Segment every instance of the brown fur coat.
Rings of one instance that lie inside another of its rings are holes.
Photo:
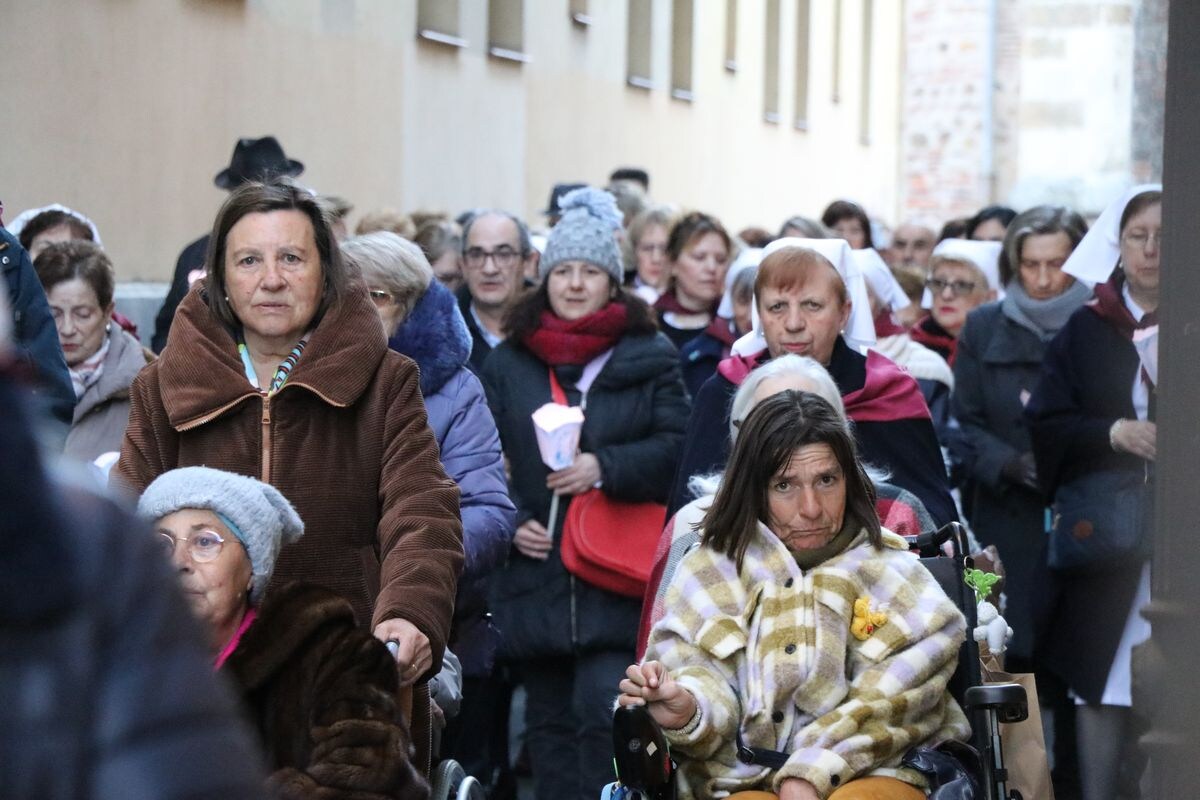
[[[304,798],[371,800],[381,798],[424,799],[429,789],[410,764],[408,732],[397,706],[398,677],[395,662],[383,644],[357,625],[351,605],[337,594],[313,584],[293,583],[273,589],[223,669],[239,686],[250,718],[260,733],[272,775],[269,782],[277,797],[293,800]]]

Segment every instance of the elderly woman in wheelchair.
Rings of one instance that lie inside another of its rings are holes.
[[[665,612],[652,628],[644,661],[629,667],[619,689],[621,706],[643,705],[662,728],[677,761],[676,790],[679,798],[733,796],[740,792],[771,792],[783,799],[924,798],[924,776],[900,764],[909,748],[970,737],[966,716],[947,691],[967,628],[962,614],[899,537],[881,528],[874,510],[874,492],[857,459],[853,437],[827,402],[813,394],[788,390],[761,402],[744,421],[722,484],[700,526],[701,542],[679,564],[666,595]]]

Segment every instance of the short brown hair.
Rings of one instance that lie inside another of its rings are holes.
[[[412,240],[416,232],[415,226],[410,217],[393,208],[382,208],[365,213],[359,222],[355,230],[355,235],[359,236],[376,231],[388,231],[396,234],[406,239]]]
[[[242,218],[250,214],[286,210],[298,211],[308,217],[312,225],[322,271],[324,291],[314,319],[319,319],[327,309],[345,295],[351,282],[351,269],[347,267],[332,231],[331,220],[319,201],[312,193],[286,178],[281,178],[268,182],[249,182],[233,190],[217,214],[206,255],[206,283],[207,303],[214,314],[233,330],[241,324],[226,297],[225,270],[225,252],[229,231]]]
[[[732,256],[732,241],[726,230],[717,218],[703,212],[693,211],[678,219],[671,228],[668,239],[667,248],[667,254],[671,261],[677,261],[686,246],[698,237],[710,233],[716,233],[723,241],[727,250]]]
[[[115,281],[113,265],[106,253],[92,241],[77,239],[72,241],[54,243],[47,246],[33,262],[34,269],[43,288],[47,294],[59,283],[80,278],[92,288],[101,309],[107,309],[113,302]]]
[[[870,219],[864,209],[856,203],[844,200],[837,200],[829,204],[822,214],[821,221],[827,228],[834,229],[837,223],[846,219],[854,219],[859,221],[865,237],[864,244],[865,248],[874,248]]]
[[[844,520],[867,530],[870,543],[878,549],[882,547],[882,532],[875,507],[876,491],[858,460],[856,444],[846,424],[827,401],[814,393],[786,390],[765,399],[753,408],[740,427],[721,485],[701,524],[702,543],[734,560],[740,569],[747,549],[759,522],[766,524],[769,516],[768,494],[772,480],[786,467],[796,450],[811,444],[826,444],[831,448],[841,468],[846,484],[846,503]]]
[[[807,248],[795,246],[782,248],[766,256],[760,264],[756,276],[754,287],[756,297],[761,299],[764,289],[770,288],[779,291],[785,291],[805,283],[818,271],[827,269],[832,272],[837,279],[835,283],[835,291],[842,307],[849,301],[848,291],[843,278],[831,262],[817,251]]]
[[[92,229],[79,218],[62,210],[52,209],[36,215],[22,228],[18,237],[19,242],[24,249],[29,250],[35,238],[42,233],[64,224],[68,225],[71,231],[73,239],[90,241],[94,240]]]

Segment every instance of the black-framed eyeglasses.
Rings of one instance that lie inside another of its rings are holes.
[[[215,560],[220,554],[226,541],[219,533],[210,529],[203,529],[187,537],[176,537],[164,531],[157,532],[163,552],[168,558],[172,557],[179,543],[183,543],[187,546],[185,552],[194,563],[209,563]]]
[[[931,277],[926,280],[925,285],[935,296],[941,295],[948,287],[955,297],[964,297],[969,295],[974,292],[977,286],[976,282],[961,280],[948,281]]]
[[[479,247],[472,247],[467,249],[464,254],[464,259],[467,266],[475,269],[482,268],[489,257],[493,259],[496,266],[501,269],[506,269],[513,266],[522,257],[520,252],[508,246],[500,246],[494,250],[489,251]]]

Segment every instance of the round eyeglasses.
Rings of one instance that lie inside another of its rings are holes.
[[[185,552],[194,563],[208,563],[214,561],[220,554],[226,541],[218,532],[208,529],[204,529],[195,532],[189,537],[177,537],[164,531],[157,532],[163,552],[169,558],[173,556],[177,546],[182,542],[185,546]]]

